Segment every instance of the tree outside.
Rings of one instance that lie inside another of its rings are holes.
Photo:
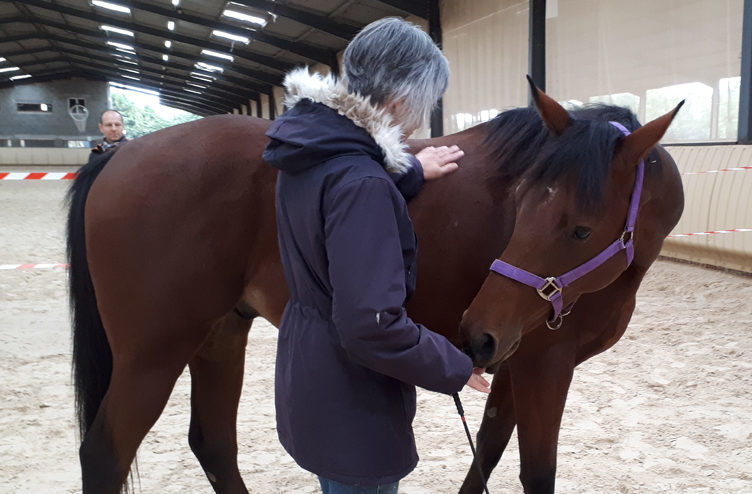
[[[110,87],[110,91],[113,109],[117,110],[123,117],[124,128],[126,129],[126,135],[130,140],[161,129],[201,118],[200,116],[183,111],[170,108],[160,105],[157,96],[147,96],[142,93]]]

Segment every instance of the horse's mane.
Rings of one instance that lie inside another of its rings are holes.
[[[551,183],[566,175],[575,175],[577,185],[577,208],[584,212],[598,207],[602,201],[602,193],[609,174],[615,148],[624,134],[607,122],[615,120],[631,131],[641,126],[634,114],[628,109],[611,105],[593,104],[569,112],[573,121],[561,136],[555,136],[545,128],[537,111],[532,108],[520,108],[503,112],[488,123],[488,133],[482,145],[488,150],[489,157],[499,164],[498,174],[502,180],[513,181],[524,177],[535,183],[544,182]]]

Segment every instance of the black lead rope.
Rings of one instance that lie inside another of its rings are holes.
[[[456,391],[452,396],[461,419],[469,442],[473,457],[473,461],[476,466],[482,482],[485,494],[489,494],[485,479],[483,474],[482,469],[477,459],[476,453],[469,429],[466,422],[464,414],[464,410],[460,400],[459,395]]]

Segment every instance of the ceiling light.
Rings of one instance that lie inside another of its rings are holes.
[[[140,78],[124,74],[118,74],[122,77],[134,80],[140,81]]]
[[[194,66],[199,69],[211,72],[223,72],[223,68],[218,66],[213,65],[203,62],[197,62]]]
[[[181,0],[171,0],[172,5],[176,7],[179,5],[180,1]]]
[[[4,72],[8,72],[20,70],[20,68],[16,66],[12,67],[8,67],[0,68],[0,73]]]
[[[134,32],[129,30],[123,29],[117,27],[106,25],[100,25],[99,28],[107,32],[112,32],[132,37],[134,36]]]
[[[197,79],[202,80],[206,82],[212,82],[216,79],[214,77],[209,75],[195,72],[190,72],[190,76]]]
[[[133,52],[136,50],[133,46],[126,44],[108,40],[106,43],[116,48]]]
[[[117,54],[113,54],[117,61],[121,62],[126,63],[137,65],[137,62],[133,60],[116,53]]]
[[[168,40],[165,40],[164,42],[164,46],[167,48],[171,48],[172,44],[172,41]]]
[[[28,74],[23,74],[25,75],[19,75],[10,77],[9,80],[13,81],[32,77],[32,76]]]
[[[187,85],[203,89],[206,89],[207,87],[207,86],[194,83],[190,81],[185,81],[186,85]]]
[[[0,57],[0,62],[5,62],[6,60],[6,58],[2,57]]]
[[[184,88],[184,91],[197,94],[201,94],[201,92],[199,91],[194,90],[186,88]]]
[[[118,67],[118,69],[129,72],[139,74],[141,73],[137,70],[129,68],[123,67]]]
[[[206,49],[202,49],[201,54],[208,55],[217,58],[224,59],[230,61],[234,61],[234,56],[223,53],[210,50]]]
[[[156,96],[158,96],[161,94],[159,92],[139,87],[113,81],[108,84],[118,88],[139,92]]]
[[[169,61],[169,56],[167,54],[163,54],[162,56],[162,60],[166,62]]]
[[[237,11],[228,9],[225,9],[222,14],[224,16],[258,25],[263,27],[268,23],[267,19],[259,16],[247,14],[242,12]]]
[[[131,9],[125,6],[110,2],[99,0],[92,0],[92,4],[95,6],[124,13],[131,14]]]
[[[171,20],[167,22],[167,26],[168,30],[173,31],[175,28],[175,22]]]
[[[236,35],[223,31],[217,30],[213,30],[211,34],[214,36],[220,37],[240,42],[247,44],[250,42],[250,38],[242,36]]]

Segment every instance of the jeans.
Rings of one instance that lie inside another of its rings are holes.
[[[342,484],[319,476],[319,480],[323,494],[397,494],[399,481],[389,484],[384,484],[376,486],[354,486]]]

